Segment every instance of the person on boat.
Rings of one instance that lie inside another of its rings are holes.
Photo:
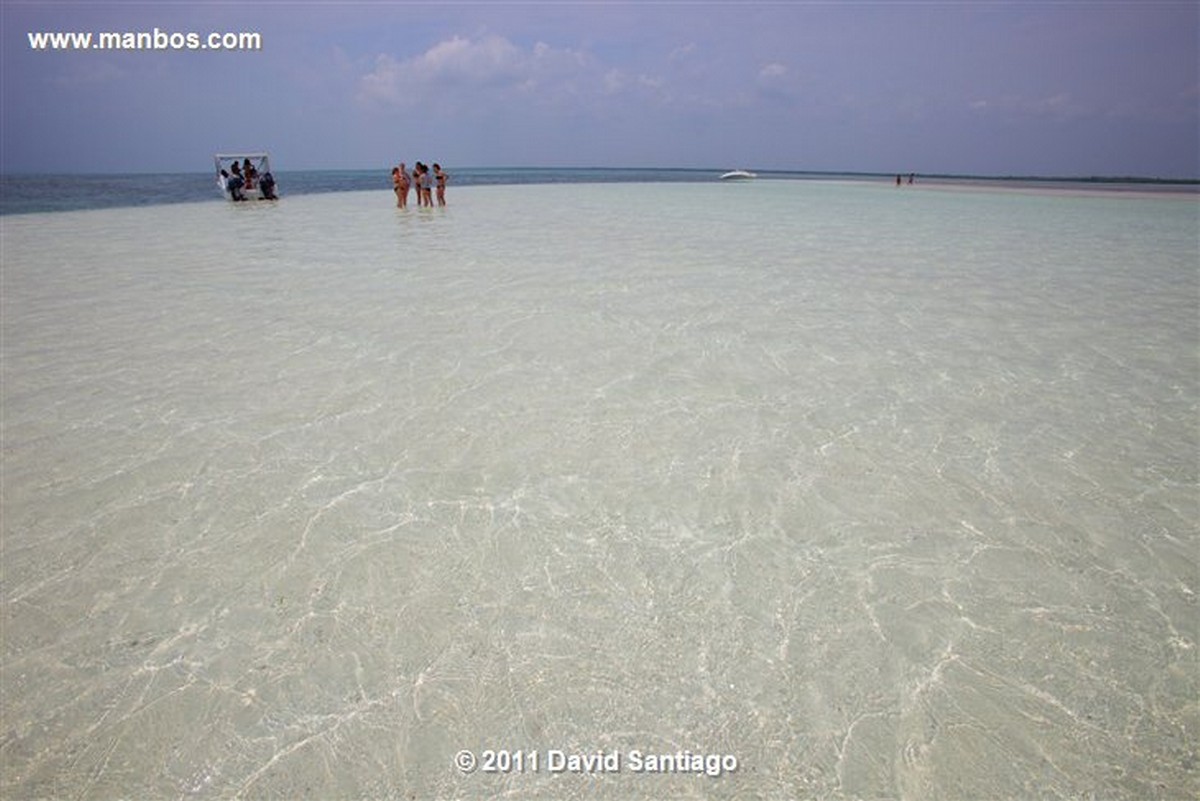
[[[275,180],[269,170],[263,173],[259,181],[259,186],[261,197],[268,200],[276,200],[275,187]]]
[[[230,168],[231,178],[236,180],[238,184],[239,194],[241,189],[245,187],[245,181],[239,162],[235,160],[231,163]]]
[[[436,193],[438,206],[446,206],[445,196],[446,182],[448,177],[437,162],[433,166],[434,174],[436,181]]]
[[[245,158],[243,166],[243,174],[245,182],[245,188],[251,190],[255,188],[255,183],[257,176],[257,172],[249,158]]]
[[[236,161],[232,166],[235,174],[232,175],[222,168],[221,173],[225,188],[229,193],[232,201],[241,201],[245,199],[241,191],[244,181],[237,170]]]

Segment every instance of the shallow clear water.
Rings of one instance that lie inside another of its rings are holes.
[[[1187,798],[1199,792],[1197,697],[1200,220],[1196,200],[774,181],[734,185],[636,184],[458,188],[447,209],[396,211],[390,191],[295,197],[271,206],[204,204],[5,217],[1,222],[3,459],[1,796],[10,797],[1030,798]],[[719,776],[635,771],[630,752],[733,755],[738,767]],[[459,750],[538,753],[538,771],[462,772],[454,763]],[[551,752],[618,755],[621,771],[551,771]]]

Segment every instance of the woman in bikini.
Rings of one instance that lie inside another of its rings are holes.
[[[433,207],[432,190],[432,180],[428,166],[422,163],[421,190],[423,198],[423,204],[428,207]]]
[[[398,199],[398,208],[407,208],[407,199],[410,186],[410,181],[405,163],[402,162],[393,172],[393,180]]]
[[[448,177],[438,163],[433,164],[434,175],[436,180],[436,193],[438,206],[446,206],[445,195],[446,182]]]

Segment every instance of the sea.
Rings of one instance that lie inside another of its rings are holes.
[[[445,208],[398,208],[386,174],[279,174],[279,202],[225,203],[206,176],[77,177],[56,182],[6,177],[0,229],[0,798],[633,799],[1195,799],[1200,785],[1200,196],[1159,187],[928,179],[896,187],[893,176],[770,175],[731,184],[710,171],[523,171],[520,177],[453,171]]]
[[[0,174],[0,215],[210,201],[220,200],[212,172],[182,173],[88,174]],[[705,169],[493,167],[447,168],[450,188],[492,185],[626,183],[711,183],[727,170]],[[1080,178],[1076,177],[989,177],[954,175],[920,175],[921,184],[1099,190],[1114,192],[1200,193],[1200,181],[1109,177]],[[280,194],[294,195],[391,189],[390,167],[376,169],[275,171]],[[884,183],[896,181],[893,174],[763,170],[754,172],[760,180],[803,180]]]

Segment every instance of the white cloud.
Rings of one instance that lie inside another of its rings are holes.
[[[783,77],[787,74],[788,70],[784,65],[776,62],[763,66],[759,73],[759,78],[763,80],[770,80]]]
[[[368,101],[404,102],[415,97],[427,97],[444,88],[456,85],[490,85],[519,82],[523,62],[527,57],[505,39],[493,37],[474,42],[457,36],[449,40],[438,43],[421,55],[401,61],[385,54],[378,56],[373,70],[360,79],[360,96]]]
[[[787,66],[778,62],[772,62],[764,65],[759,69],[756,79],[755,98],[775,106],[782,104],[788,105],[795,103],[801,90],[801,84],[790,72]]]
[[[560,109],[569,104],[575,111],[601,115],[616,102],[628,110],[637,101],[651,108],[676,103],[675,90],[668,76],[649,72],[634,71],[602,62],[588,51],[559,47],[541,41],[524,48],[499,35],[474,38],[455,36],[438,43],[418,55],[400,59],[388,54],[377,55],[369,70],[357,78],[357,99],[366,106],[411,107],[418,105],[434,113],[483,112],[517,104],[532,112],[536,106]]]
[[[482,81],[501,79],[519,72],[525,56],[511,43],[499,37],[491,37],[475,42],[455,36],[450,40],[437,44],[415,60],[413,67],[418,73],[428,77],[452,77],[469,80]],[[534,58],[541,57],[545,46],[539,44],[534,51]]]
[[[970,101],[968,105],[971,110],[980,113],[990,113],[995,112],[1013,115],[1061,120],[1072,119],[1093,114],[1095,110],[1073,99],[1069,93],[1061,92],[1056,94],[1042,97],[1028,97],[1011,94],[989,99],[981,98]]]
[[[401,60],[386,54],[377,57],[372,70],[359,79],[359,98],[362,102],[395,105],[441,101],[453,106],[500,102],[531,94],[546,100],[564,94],[576,95],[590,82],[600,89],[611,90],[620,84],[615,70],[603,75],[591,58],[582,52],[557,48],[541,41],[526,50],[497,35],[473,39],[456,36],[431,47],[420,55]]]
[[[609,70],[605,73],[603,83],[605,94],[615,94],[623,90],[628,82],[627,76],[619,69],[614,68]]]
[[[668,61],[673,62],[680,61],[689,58],[697,49],[697,45],[693,42],[675,48],[668,54]]]

